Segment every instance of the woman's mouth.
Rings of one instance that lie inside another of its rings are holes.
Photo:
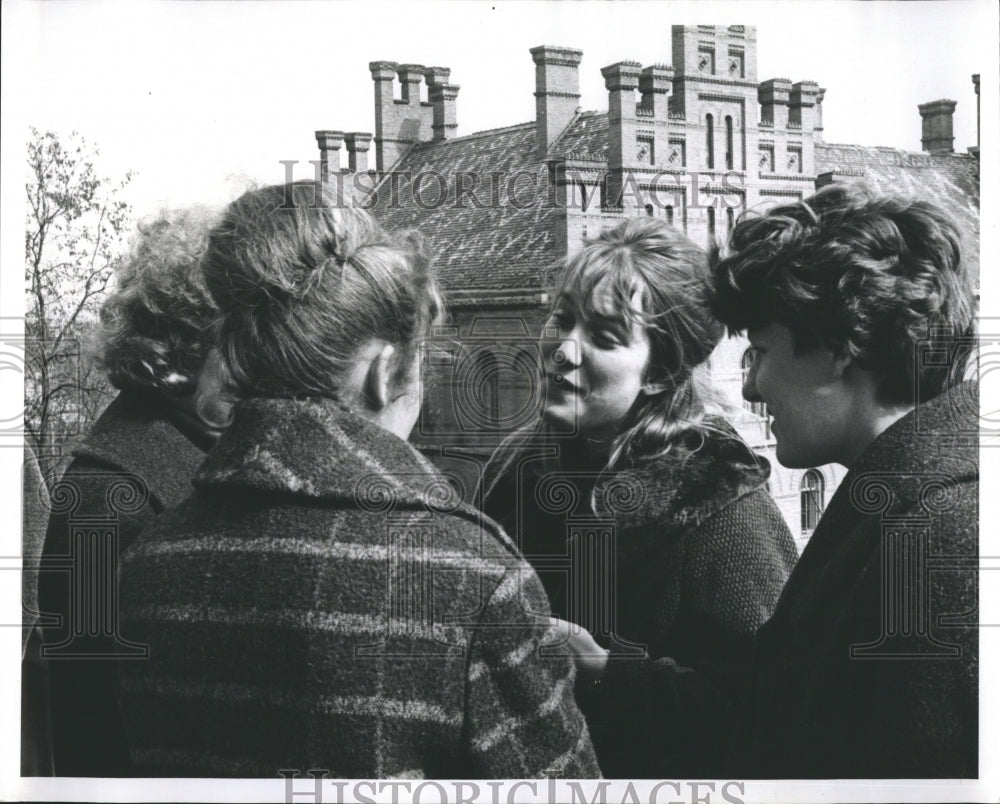
[[[546,374],[550,384],[563,391],[569,393],[581,393],[580,388],[572,382],[566,378],[563,373],[554,371]]]

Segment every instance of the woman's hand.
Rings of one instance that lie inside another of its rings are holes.
[[[608,659],[608,651],[599,645],[588,631],[579,625],[550,616],[549,621],[552,634],[551,644],[564,647],[574,660],[578,675],[583,680],[596,684],[603,678]]]

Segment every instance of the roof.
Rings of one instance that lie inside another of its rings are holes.
[[[568,159],[577,159],[606,162],[608,145],[608,114],[597,112],[581,112],[573,119],[564,132],[553,144],[552,151]]]
[[[399,190],[393,194],[383,180],[373,212],[390,228],[416,228],[428,239],[445,288],[451,292],[518,291],[542,289],[544,275],[562,256],[555,235],[560,213],[548,200],[547,168],[537,155],[535,122],[530,122],[446,140],[417,144],[406,153],[395,168]],[[971,154],[927,154],[886,147],[815,143],[815,174],[833,172],[862,177],[877,189],[914,194],[939,203],[959,220],[969,234],[971,268],[979,281],[979,159]],[[579,111],[549,151],[568,160],[607,163],[608,113]],[[496,196],[491,187],[491,175],[500,176]],[[456,186],[464,184],[463,198],[456,200]],[[442,179],[449,192],[440,203]]]
[[[446,290],[511,290],[540,287],[542,271],[561,257],[555,238],[557,209],[545,202],[548,195],[546,169],[536,152],[536,124],[532,122],[437,142],[419,143],[407,152],[393,171],[400,176],[395,200],[386,182],[381,183],[373,212],[390,228],[417,228],[428,241]],[[449,195],[438,204],[442,183],[441,176]],[[493,194],[493,173],[499,177],[497,195]],[[456,187],[467,188],[456,201]],[[473,176],[478,177],[478,186],[473,187]],[[473,195],[482,206],[477,208]]]
[[[917,196],[936,203],[954,216],[965,230],[969,243],[968,253],[971,269],[979,285],[980,192],[979,159],[971,154],[938,154],[916,153],[888,147],[817,143],[815,150],[816,175],[832,171],[856,171],[862,173],[865,181],[879,190]]]

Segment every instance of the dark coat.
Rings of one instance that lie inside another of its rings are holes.
[[[158,518],[124,559],[121,574],[122,619],[127,634],[150,645],[149,661],[122,664],[122,703],[137,775],[276,777],[281,769],[322,769],[337,777],[537,777],[551,769],[564,777],[595,776],[598,771],[585,723],[573,699],[573,665],[566,656],[544,657],[539,647],[547,631],[547,604],[537,578],[496,524],[455,497],[451,487],[408,443],[331,403],[254,398],[238,405],[234,421],[197,474],[195,494],[179,507]]]
[[[54,772],[52,755],[47,668],[41,658],[42,630],[38,623],[38,565],[42,550],[50,505],[48,490],[34,453],[26,445],[24,452],[22,498],[22,604],[21,727],[21,775],[26,776],[51,776]]]
[[[79,581],[79,592],[113,582],[117,559],[147,524],[164,510],[180,502],[190,492],[190,482],[212,440],[153,391],[131,390],[121,392],[98,419],[90,433],[73,452],[74,459],[52,491],[52,510],[47,528],[39,586],[39,603],[42,613],[61,617],[61,625],[44,628],[50,684],[55,773],[60,776],[120,776],[128,773],[128,756],[117,706],[115,659],[81,658],[84,654],[106,656],[110,652],[134,656],[142,653],[133,646],[124,645],[120,630],[116,632],[114,608],[101,603],[100,611],[87,614],[80,602],[73,603],[72,579]],[[71,544],[71,533],[84,525],[110,535],[104,547],[90,534],[87,551]],[[91,622],[103,621],[96,636],[72,636],[74,617],[82,615]],[[107,559],[95,577],[91,571],[84,577],[84,556],[100,553]]]
[[[591,692],[591,705],[622,728],[639,729],[656,745],[667,767],[671,752],[718,752],[719,739],[732,734],[731,761],[723,773],[755,777],[843,778],[976,777],[978,753],[978,639],[977,616],[978,512],[978,390],[966,383],[922,405],[883,432],[852,467],[837,490],[787,584],[772,618],[759,629],[751,664],[743,672],[744,693],[729,706],[707,667],[693,673],[668,660],[628,663],[611,660],[604,683]],[[627,694],[608,697],[606,688]]]
[[[748,655],[756,629],[770,616],[797,557],[794,542],[767,489],[769,462],[752,452],[726,423],[717,418],[704,441],[693,432],[669,454],[631,470],[597,482],[597,516],[614,525],[614,548],[604,555],[614,561],[596,570],[584,557],[593,547],[584,547],[585,533],[594,529],[591,495],[596,475],[569,471],[571,445],[557,445],[562,459],[537,459],[554,448],[536,437],[537,431],[519,434],[498,451],[485,471],[483,509],[516,536],[525,555],[540,572],[555,612],[594,631],[598,641],[618,653],[674,657],[687,664],[710,660],[732,662]],[[635,776],[651,762],[643,735],[606,726],[600,717],[586,713],[605,775]],[[700,766],[681,763],[669,775],[695,775]],[[594,610],[611,614],[613,622],[587,621]],[[559,504],[569,491],[567,483],[576,491],[576,505]],[[585,574],[574,591],[567,567]],[[608,595],[603,602],[595,598],[595,591]],[[553,557],[575,555],[569,562]]]

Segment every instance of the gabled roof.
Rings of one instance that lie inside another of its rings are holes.
[[[815,150],[816,174],[834,171],[852,171],[862,173],[865,181],[879,190],[915,196],[934,202],[954,216],[966,231],[969,242],[967,252],[971,269],[978,285],[979,276],[980,200],[979,159],[971,154],[938,154],[916,153],[888,147],[817,143]]]
[[[379,186],[377,202],[372,211],[389,228],[416,228],[427,238],[446,290],[509,290],[541,288],[541,273],[559,258],[555,237],[557,211],[548,202],[547,169],[536,153],[536,125],[532,122],[441,141],[417,144],[407,152],[393,170],[400,175],[395,203],[386,181]],[[477,208],[469,192],[456,204],[456,184],[464,180],[467,190],[472,181],[461,176],[477,176],[479,185],[474,192],[483,205]],[[449,196],[436,205],[442,183],[431,174],[442,176]],[[491,174],[499,175],[498,199],[493,196]],[[414,183],[424,208],[414,199]],[[512,177],[519,177],[511,187]]]

